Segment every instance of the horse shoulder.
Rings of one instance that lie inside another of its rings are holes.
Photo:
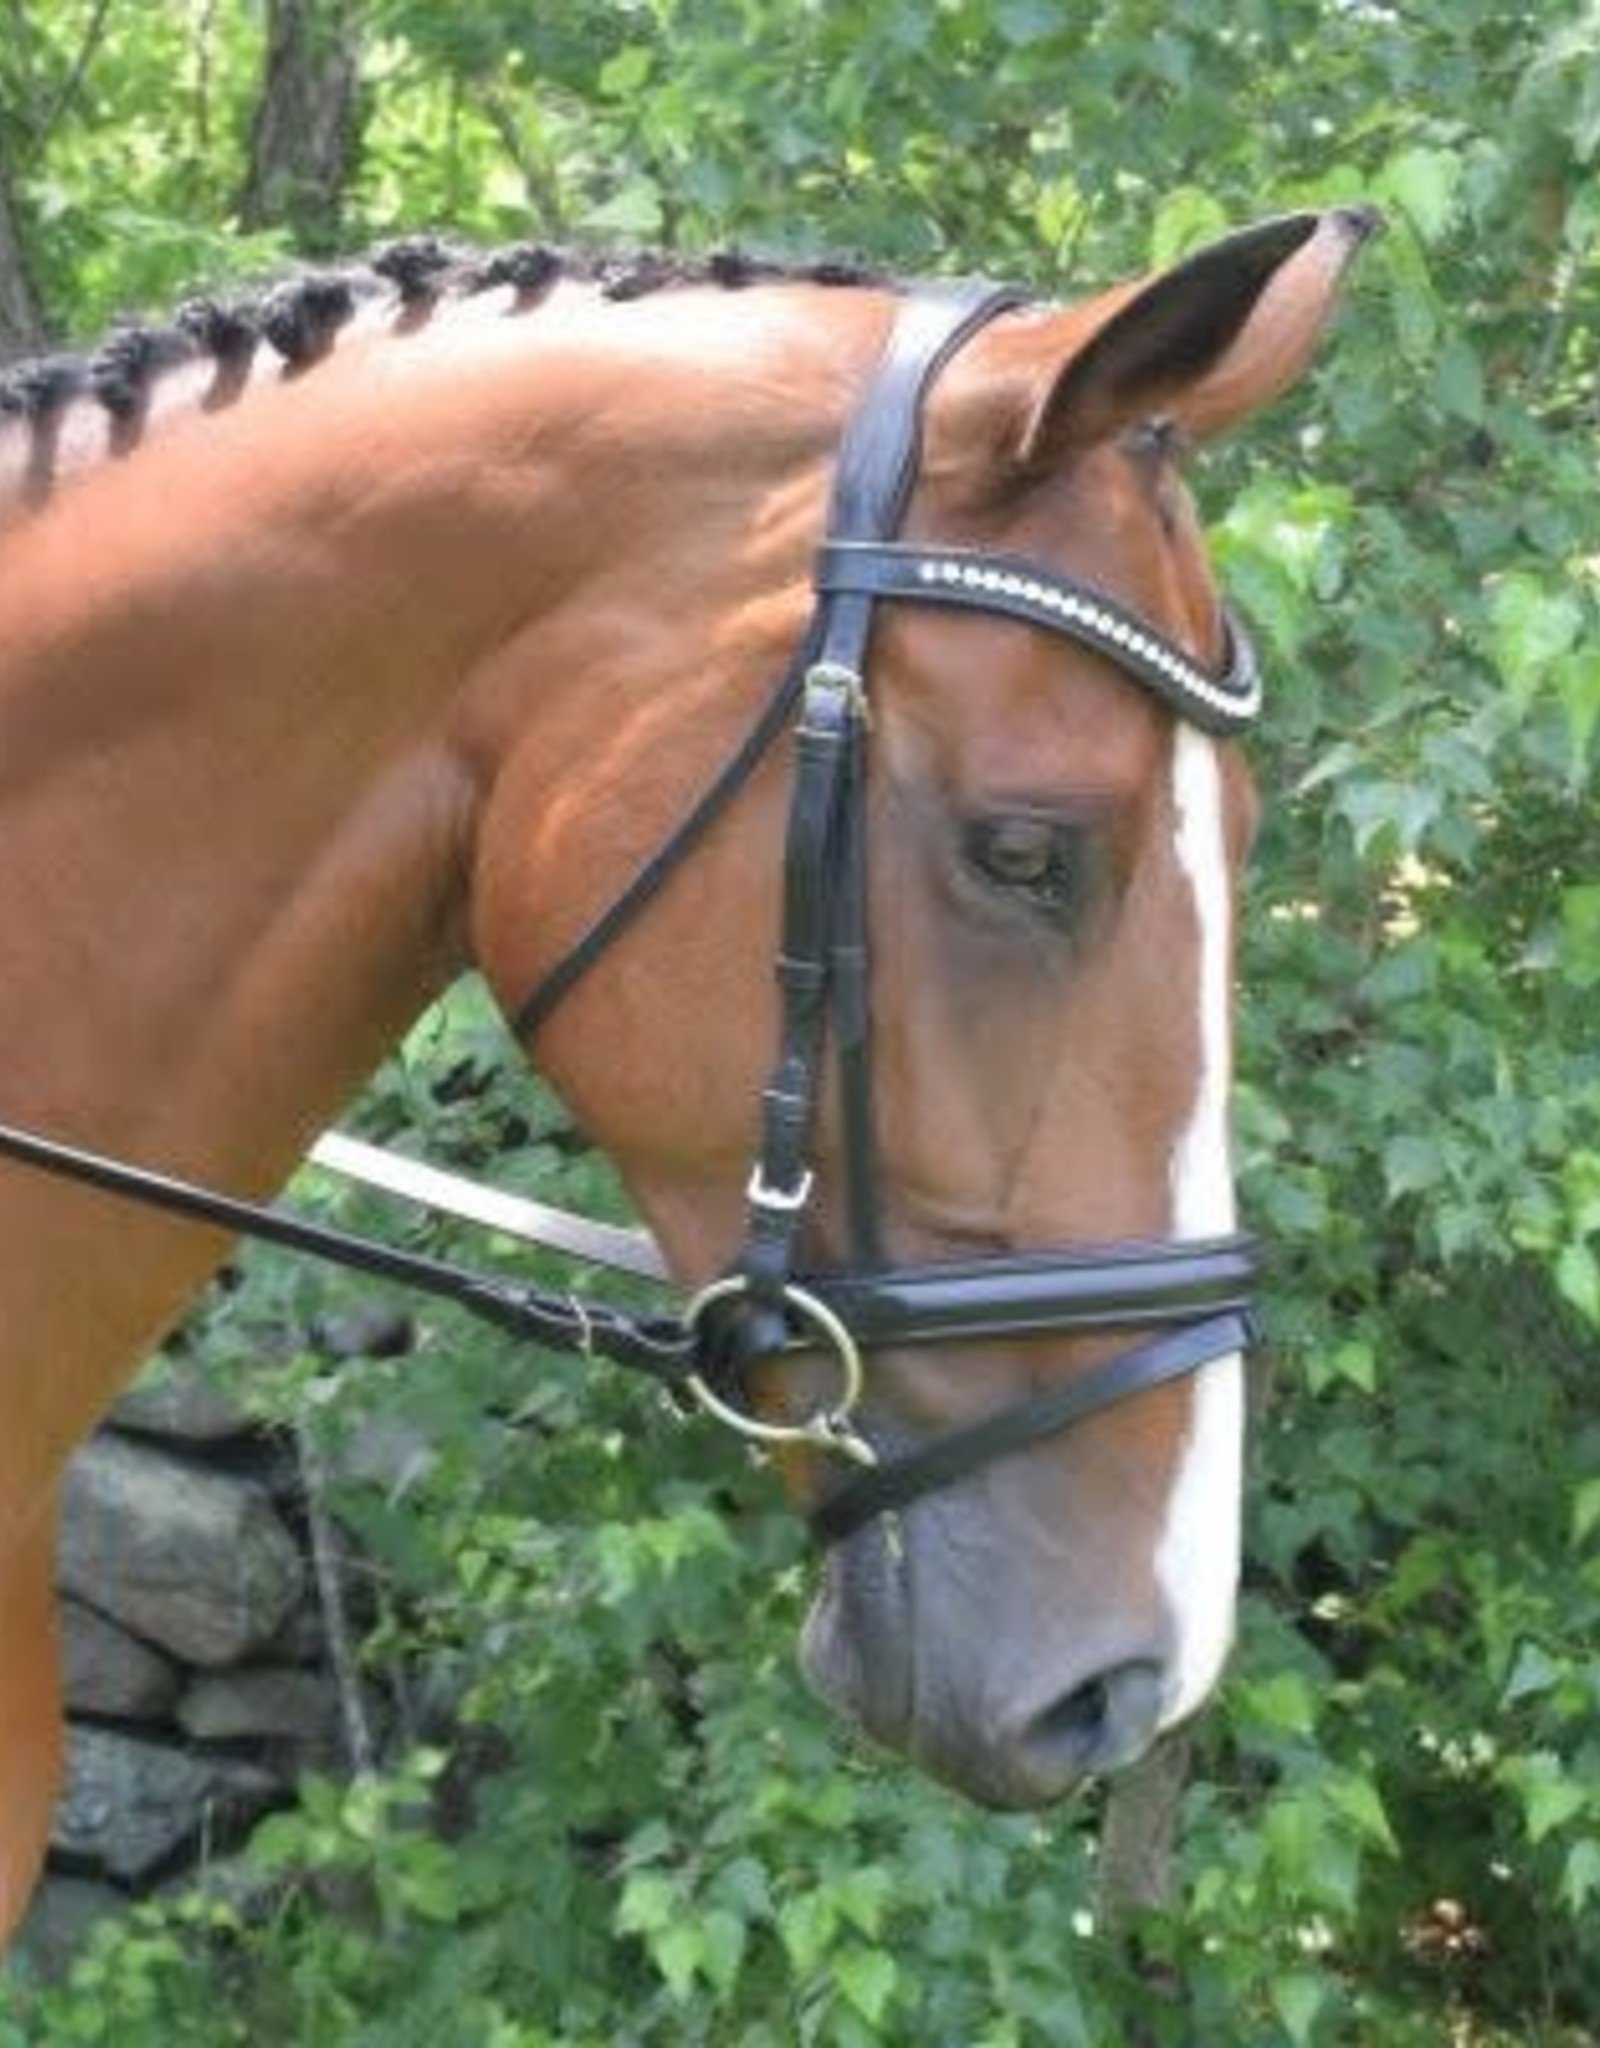
[[[20,1918],[41,1868],[60,1780],[63,1747],[57,1615],[53,1584],[56,1513],[53,1499],[44,1512],[36,1514],[23,1535],[0,1555],[0,1734],[0,1951]]]

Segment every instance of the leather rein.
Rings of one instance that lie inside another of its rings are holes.
[[[810,1515],[815,1534],[831,1543],[990,1462],[1249,1346],[1256,1253],[1248,1236],[1075,1245],[906,1266],[887,1265],[880,1241],[874,1163],[866,901],[867,651],[877,603],[912,602],[1011,617],[1102,654],[1188,721],[1216,735],[1244,730],[1260,708],[1260,678],[1248,639],[1230,615],[1224,665],[1206,667],[1108,595],[1019,556],[903,544],[896,539],[919,465],[923,399],[939,372],[972,335],[1025,297],[1002,287],[926,288],[904,299],[884,353],[841,442],[811,621],[797,652],[745,738],[680,826],[510,1017],[525,1040],[651,899],[740,790],[798,709],[777,973],[782,1000],[778,1050],[762,1102],[760,1149],[748,1182],[744,1245],[728,1270],[676,1314],[643,1312],[420,1255],[0,1123],[0,1157],[444,1298],[522,1338],[641,1371],[760,1443],[802,1442],[841,1453],[855,1467]],[[856,1421],[865,1386],[863,1349],[1111,1330],[1148,1332],[1136,1346],[1064,1382],[883,1461]],[[798,1236],[812,1193],[811,1145],[824,1056],[830,1049],[838,1071],[851,1267],[839,1272],[796,1271]],[[756,1361],[819,1347],[832,1353],[840,1380],[833,1400],[799,1421],[765,1422],[743,1406],[743,1380]],[[633,1234],[552,1211],[559,1227],[518,1233],[614,1269],[650,1273],[656,1261]]]

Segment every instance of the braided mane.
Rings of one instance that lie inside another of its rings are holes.
[[[244,380],[259,350],[269,348],[288,369],[307,366],[325,352],[337,331],[363,306],[391,295],[405,318],[421,320],[439,303],[509,286],[528,307],[561,279],[592,284],[605,299],[627,302],[676,285],[709,284],[733,291],[774,280],[848,287],[894,283],[855,263],[827,260],[792,266],[730,250],[695,259],[655,252],[625,254],[573,251],[528,241],[487,252],[460,247],[435,236],[412,236],[383,245],[347,265],[305,271],[234,299],[199,297],[185,302],[167,321],[123,323],[93,350],[49,355],[0,370],[0,419],[46,420],[73,400],[94,400],[118,424],[136,420],[160,374],[187,363],[210,361],[224,377]]]

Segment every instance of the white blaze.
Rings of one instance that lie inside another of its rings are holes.
[[[1193,892],[1199,944],[1197,983],[1198,1082],[1188,1121],[1175,1142],[1170,1165],[1172,1228],[1177,1238],[1226,1234],[1236,1223],[1229,1139],[1231,898],[1223,816],[1221,765],[1215,741],[1185,724],[1178,729],[1172,758],[1176,856]],[[1234,1353],[1203,1367],[1193,1380],[1191,1425],[1170,1495],[1155,1567],[1177,1631],[1177,1649],[1168,1679],[1162,1724],[1175,1723],[1199,1704],[1217,1678],[1231,1642],[1239,1565],[1243,1430],[1243,1366]]]

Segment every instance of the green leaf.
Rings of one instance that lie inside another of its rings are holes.
[[[1310,1684],[1303,1673],[1285,1670],[1239,1687],[1239,1710],[1268,1730],[1305,1737],[1313,1732],[1317,1717],[1317,1703]]]
[[[1600,1837],[1585,1837],[1574,1844],[1568,1853],[1559,1886],[1559,1897],[1574,1915],[1586,1912],[1591,1900],[1600,1897]]]
[[[1490,594],[1493,653],[1497,664],[1516,701],[1525,705],[1546,682],[1551,665],[1574,645],[1583,625],[1583,610],[1572,593],[1533,572],[1511,570],[1497,580]]]
[[[696,1920],[690,1919],[664,1929],[652,1937],[650,1945],[651,1955],[672,1993],[679,1999],[686,1998],[705,1959],[705,1940],[702,1928]]]
[[[1318,2020],[1328,2002],[1329,1988],[1325,1980],[1306,1971],[1293,1971],[1274,1977],[1271,1988],[1272,2003],[1291,2041],[1299,2048],[1312,2040]]]
[[[1434,1189],[1446,1175],[1445,1161],[1438,1136],[1427,1133],[1402,1131],[1390,1139],[1384,1150],[1384,1169],[1387,1192],[1391,1198]]]
[[[1226,209],[1211,193],[1200,187],[1179,185],[1166,193],[1157,209],[1149,238],[1148,261],[1153,270],[1167,267],[1201,245],[1224,234],[1231,223]]]
[[[1453,222],[1464,169],[1463,157],[1456,151],[1431,147],[1412,147],[1391,158],[1374,181],[1377,198],[1386,205],[1403,210],[1423,243],[1440,241]]]
[[[1570,1774],[1563,1760],[1551,1751],[1541,1751],[1508,1759],[1500,1768],[1499,1776],[1520,1799],[1529,1840],[1537,1844],[1595,1804],[1591,1791]]]
[[[717,1907],[699,1908],[698,1915],[703,1951],[700,1961],[701,1971],[710,1985],[725,1997],[731,1991],[738,1977],[747,1946],[748,1928],[746,1923],[732,1913]]]
[[[1564,1674],[1562,1665],[1555,1660],[1537,1643],[1528,1642],[1520,1646],[1502,1695],[1503,1704],[1510,1706],[1521,1700],[1546,1694],[1560,1682]]]
[[[652,75],[655,59],[653,49],[643,44],[625,46],[601,67],[597,82],[601,93],[612,97],[624,99],[646,87]]]
[[[631,180],[606,201],[590,210],[585,217],[585,227],[596,237],[614,237],[647,241],[660,236],[663,219],[662,195],[654,180],[642,176]]]
[[[1330,1805],[1352,1823],[1363,1842],[1397,1856],[1401,1851],[1375,1780],[1366,1775],[1351,1772],[1330,1778],[1325,1789]]]
[[[1307,1360],[1307,1381],[1314,1392],[1321,1392],[1338,1382],[1349,1384],[1368,1394],[1375,1391],[1378,1375],[1378,1359],[1375,1347],[1369,1339],[1352,1337],[1313,1350]]]
[[[1560,893],[1560,917],[1562,940],[1562,975],[1572,987],[1584,989],[1600,984],[1600,883],[1584,882],[1570,885]]]
[[[859,1932],[870,1937],[878,1934],[894,1892],[894,1883],[890,1873],[882,1868],[869,1866],[849,1874],[830,1888],[840,1916]]]
[[[830,1948],[838,1923],[838,1916],[831,1899],[819,1889],[800,1894],[784,1903],[779,1909],[777,1922],[780,1939],[797,1973],[807,1976],[816,1969]]]
[[[651,1934],[669,1925],[682,1908],[681,1889],[660,1873],[647,1870],[631,1874],[625,1884],[617,1910],[617,1926],[622,1933]]]
[[[996,26],[1008,42],[1025,47],[1060,34],[1064,25],[1059,0],[1000,0],[995,12]]]
[[[1384,266],[1389,287],[1389,306],[1396,340],[1403,360],[1424,370],[1431,366],[1440,330],[1439,300],[1421,245],[1414,235],[1395,231],[1384,243]]]
[[[1434,364],[1432,383],[1435,398],[1446,411],[1474,426],[1483,422],[1485,407],[1485,387],[1483,369],[1479,355],[1463,337],[1454,334],[1445,341]]]
[[[1591,1324],[1600,1325],[1600,1260],[1587,1242],[1572,1242],[1562,1246],[1555,1260],[1554,1275],[1560,1295]]]
[[[1577,646],[1558,656],[1551,664],[1550,679],[1552,688],[1566,715],[1570,756],[1569,776],[1575,785],[1583,781],[1595,732],[1600,725],[1600,645]]]
[[[879,2027],[897,1990],[899,1970],[893,1958],[881,1949],[850,1946],[840,1950],[832,1960],[832,1968],[840,1992],[852,2009],[871,2027]]]

